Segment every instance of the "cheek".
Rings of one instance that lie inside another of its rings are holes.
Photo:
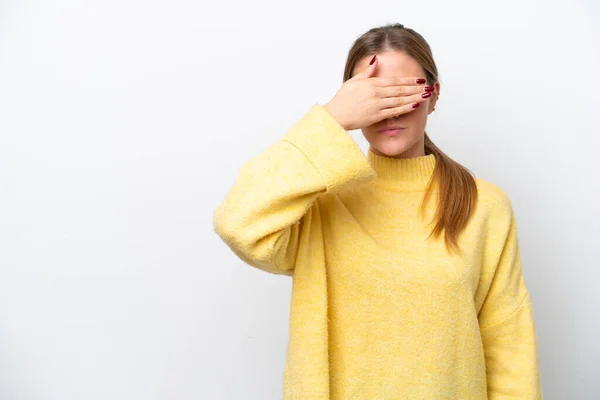
[[[422,102],[418,108],[402,115],[396,120],[399,124],[408,126],[411,131],[408,136],[420,135],[419,130],[420,131],[427,121],[429,104],[429,100]],[[383,136],[378,133],[378,129],[381,123],[377,123],[361,129],[363,136],[367,139],[373,140]]]
[[[426,122],[429,114],[429,102],[423,102],[417,109],[407,115],[406,121],[409,126],[414,127],[419,127],[423,126]]]
[[[414,119],[418,119],[423,117],[423,115],[427,115],[427,113],[429,106],[429,100],[420,103],[420,106],[412,112],[407,114],[407,117],[410,118]]]

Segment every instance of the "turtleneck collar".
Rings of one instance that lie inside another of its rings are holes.
[[[373,181],[373,184],[390,189],[400,191],[421,191],[425,190],[435,168],[436,160],[434,154],[410,158],[395,158],[376,155],[369,147],[367,157],[377,176]]]

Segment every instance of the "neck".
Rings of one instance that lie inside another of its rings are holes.
[[[432,176],[436,164],[436,160],[433,154],[419,156],[406,158],[397,158],[376,154],[372,149],[368,149],[368,159],[377,176],[373,182],[376,185],[399,191],[421,191],[425,190],[429,181]]]

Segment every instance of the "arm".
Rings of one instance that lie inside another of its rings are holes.
[[[490,242],[501,243],[500,257],[495,257],[497,263],[490,286],[478,316],[486,363],[489,400],[512,399],[542,399],[542,395],[535,324],[531,300],[523,277],[518,243],[516,222],[510,202],[507,197],[493,218],[494,230]]]
[[[250,265],[271,273],[292,275],[299,244],[308,245],[310,241],[310,220],[319,209],[313,205],[318,196],[343,190],[350,185],[374,178],[374,173],[366,157],[347,132],[324,107],[315,104],[280,140],[242,166],[234,184],[214,213],[213,224],[215,231],[240,259]]]

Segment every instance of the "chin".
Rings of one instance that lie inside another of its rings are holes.
[[[404,153],[411,149],[411,145],[401,140],[387,140],[383,141],[379,141],[375,143],[371,143],[371,147],[373,148],[385,156],[390,157],[401,157],[403,153]]]

